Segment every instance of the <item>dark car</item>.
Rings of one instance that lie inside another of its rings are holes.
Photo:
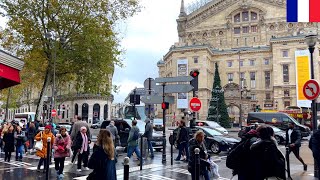
[[[163,119],[153,119],[153,129],[156,131],[163,131]]]
[[[222,151],[229,151],[235,144],[239,142],[240,141],[228,135],[224,135],[220,132],[214,129],[206,127],[202,127],[196,126],[197,127],[190,129],[191,128],[187,128],[189,131],[189,138],[192,138],[192,134],[197,131],[200,130],[202,130],[205,134],[205,144],[207,148],[207,149],[211,150],[214,154],[218,154]],[[169,138],[169,142],[172,143],[173,143],[172,139],[176,139],[178,128],[173,131],[173,136],[170,136]]]
[[[127,147],[127,140],[129,136],[129,132],[132,126],[132,120],[125,119],[123,120],[114,120],[115,124],[116,128],[117,127],[120,138],[120,142],[122,147]],[[154,132],[153,131],[153,135],[152,144],[153,148],[157,151],[161,151],[161,150],[163,147],[163,139],[162,134],[161,134]],[[144,135],[145,129],[145,122],[141,121],[142,120],[137,120],[137,127],[139,128],[141,136],[143,133]]]

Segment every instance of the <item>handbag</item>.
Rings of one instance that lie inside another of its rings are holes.
[[[41,136],[41,140],[40,141],[36,141],[35,145],[35,149],[41,151],[43,148],[42,133],[43,132],[40,132]]]

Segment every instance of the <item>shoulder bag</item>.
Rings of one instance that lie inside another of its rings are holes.
[[[34,146],[36,150],[37,150],[41,151],[43,148],[42,134],[42,132],[40,132],[41,137],[40,141],[36,141],[35,146]]]

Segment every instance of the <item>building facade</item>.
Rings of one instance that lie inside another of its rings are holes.
[[[243,120],[257,105],[266,110],[281,110],[288,106],[297,106],[297,87],[296,55],[297,51],[308,50],[305,40],[304,32],[312,30],[319,33],[318,23],[286,23],[286,1],[254,0],[218,0],[209,1],[201,6],[194,8],[192,12],[186,13],[183,0],[181,0],[181,7],[179,16],[177,20],[177,27],[179,39],[157,64],[160,77],[173,77],[179,75],[179,68],[177,64],[182,60],[186,60],[188,72],[194,69],[200,70],[198,97],[202,102],[202,107],[198,115],[200,119],[206,119],[210,101],[214,75],[214,64],[218,63],[220,76],[230,117],[234,123],[239,122],[241,106]],[[319,42],[314,52],[314,60],[315,78],[320,81],[319,66]],[[179,119],[187,109],[178,109],[176,104],[171,106],[168,112],[169,119],[176,115]],[[188,93],[188,99],[192,98],[192,93]]]

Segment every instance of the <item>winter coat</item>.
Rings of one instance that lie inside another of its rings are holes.
[[[135,131],[139,131],[138,132],[140,131],[138,127],[136,126],[132,126],[132,128],[130,130],[128,140],[127,139],[128,146],[137,146],[138,144],[138,140],[139,139],[135,140],[132,139]]]
[[[27,133],[28,138],[34,138],[36,134],[36,128],[34,127],[29,127]]]
[[[80,132],[81,127],[86,127],[87,131],[87,135],[90,140],[91,136],[90,129],[87,122],[83,121],[78,121],[74,123],[72,127],[72,130],[70,135],[72,140],[74,141],[78,133],[79,132]]]
[[[90,158],[88,163],[88,167],[93,170],[90,174],[87,179],[91,179],[108,180],[115,180],[117,179],[116,174],[116,165],[115,160],[113,160],[109,159],[102,147],[96,146],[95,145],[93,153]]]
[[[71,141],[71,139],[69,135],[67,133],[64,138],[62,135],[60,137],[56,137],[54,142],[53,147],[55,151],[54,152],[54,158],[69,157],[70,157]]]
[[[112,135],[113,140],[114,142],[116,138],[117,140],[118,136],[118,131],[116,127],[114,125],[110,124],[108,124],[110,125],[105,128],[110,131]]]
[[[75,138],[73,146],[73,150],[77,152],[79,150],[81,150],[83,141],[82,136],[80,130]],[[88,146],[87,152],[88,154],[90,149],[89,145],[91,142],[90,138],[89,137],[87,133],[88,143],[89,143]]]
[[[146,140],[150,140],[148,141],[152,140],[153,131],[153,127],[150,121],[151,120],[147,120],[146,122],[144,135],[142,135],[148,139]]]
[[[21,130],[20,132],[14,132],[15,144],[15,145],[19,147],[20,146],[24,145],[24,144],[26,141],[26,136],[25,132]]]
[[[50,137],[51,139],[51,147],[52,147],[55,140],[55,138],[53,134],[51,132],[47,133],[40,131],[42,132],[40,132],[35,136],[35,140],[38,141],[42,140],[41,139],[41,135],[42,133],[42,138],[43,146],[42,150],[37,150],[36,154],[37,156],[42,158],[46,158],[47,154],[47,138]]]
[[[200,149],[199,155],[200,157],[200,174],[202,174],[210,168],[210,164],[206,161],[208,157],[207,151],[204,142],[200,143],[196,140],[197,139],[192,138],[189,142],[189,153],[190,159],[188,163],[188,168],[189,172],[193,171],[195,166],[195,149],[198,148]]]
[[[309,143],[309,147],[312,151],[314,159],[317,159],[319,162],[320,158],[320,130],[318,130],[314,132],[310,139]]]
[[[189,140],[189,135],[188,131],[186,127],[181,127],[179,131],[179,134],[177,139],[177,143],[180,144],[186,142],[190,141]]]
[[[295,144],[295,148],[299,148],[301,145],[301,133],[299,129],[295,128],[294,128],[292,133],[291,134],[291,145],[292,143]],[[286,146],[289,145],[289,137],[288,133],[289,129],[287,129],[286,132]]]
[[[7,152],[13,152],[14,150],[14,135],[13,131],[12,133],[6,132],[8,133],[4,133],[3,140],[4,144],[5,143],[4,147],[4,151]]]

